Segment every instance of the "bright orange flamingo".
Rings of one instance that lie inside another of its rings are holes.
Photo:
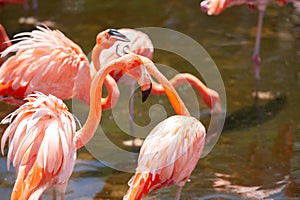
[[[3,28],[2,24],[0,24],[0,52],[4,51],[7,47],[11,46],[11,42],[8,37],[4,27]],[[4,61],[4,59],[0,58],[0,67]]]
[[[201,153],[205,143],[205,136],[206,132],[204,127],[200,121],[193,117],[191,117],[189,112],[171,84],[159,71],[149,59],[143,58],[144,65],[148,72],[156,78],[162,85],[177,115],[168,118],[164,120],[155,127],[146,138],[141,148],[138,160],[138,165],[135,174],[128,183],[130,187],[123,199],[126,200],[138,200],[151,191],[175,184],[178,188],[176,195],[176,200],[180,199],[181,190],[187,180],[195,167],[201,155]],[[203,88],[203,95],[208,98],[216,93],[209,93],[213,90]],[[208,104],[214,107],[212,108],[219,111],[221,107],[219,98],[218,101],[214,101],[214,105]],[[203,83],[200,87],[204,87]]]
[[[47,94],[52,94],[62,99],[78,98],[89,105],[90,98],[86,91],[90,91],[91,79],[91,75],[89,61],[79,46],[73,42],[58,30],[50,30],[50,28],[38,26],[36,31],[21,33],[16,35],[18,43],[14,44],[5,50],[2,54],[2,57],[10,53],[16,52],[16,55],[12,56],[4,63],[0,69],[0,100],[9,103],[19,105],[24,103],[23,98],[34,91],[38,91]],[[94,65],[100,68],[98,59],[103,49],[110,48],[117,40],[125,41],[129,40],[123,35],[117,31],[112,29],[108,29],[98,34],[96,40],[97,43],[93,50],[93,59]],[[103,109],[109,109],[116,103],[119,95],[119,91],[116,83],[109,75],[104,82],[108,90],[108,97],[103,101]]]
[[[247,4],[252,9],[256,6],[259,12],[257,28],[255,46],[254,48],[253,59],[255,67],[256,90],[257,93],[258,89],[258,83],[260,79],[260,55],[259,57],[260,48],[261,34],[263,22],[264,13],[269,2],[269,0],[203,0],[200,5],[203,11],[207,12],[208,15],[217,15],[219,14],[227,8],[228,8],[235,5]],[[281,6],[283,6],[290,2],[297,2],[294,0],[276,0],[277,3]]]
[[[11,123],[5,131],[1,141],[1,149],[3,154],[6,141],[9,137],[8,164],[8,168],[11,161],[16,169],[17,178],[12,192],[11,199],[39,199],[43,192],[49,188],[54,187],[60,191],[63,200],[69,177],[70,177],[74,167],[76,156],[76,150],[86,144],[93,136],[99,124],[102,115],[101,102],[102,88],[106,75],[113,70],[117,69],[121,69],[128,73],[139,82],[142,88],[144,102],[150,93],[151,87],[151,81],[150,76],[144,68],[142,61],[138,56],[131,54],[115,60],[105,67],[100,69],[93,80],[90,92],[90,109],[87,120],[81,129],[76,132],[76,126],[74,117],[68,112],[65,104],[59,99],[51,94],[47,95],[40,93],[30,94],[27,98],[27,102],[5,118],[1,123]]]

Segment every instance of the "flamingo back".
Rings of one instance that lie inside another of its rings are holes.
[[[11,199],[38,199],[43,191],[55,185],[63,194],[66,187],[67,182],[73,170],[76,158],[75,141],[76,125],[72,114],[68,112],[65,104],[59,99],[52,95],[47,96],[41,93],[36,93],[28,96],[26,103],[21,106],[15,111],[2,120],[1,124],[9,123],[8,127],[5,131],[1,141],[1,150],[3,155],[6,141],[9,139],[9,146],[7,158],[7,165],[8,169],[11,161],[16,170],[17,177],[12,194]]]
[[[20,33],[15,36],[18,43],[12,45],[2,52],[2,57],[10,53],[16,52],[16,54],[8,59],[2,66],[0,69],[0,96],[13,96],[17,98],[22,98],[27,95],[33,93],[33,91],[39,91],[46,94],[52,94],[61,99],[66,99],[76,97],[85,96],[87,90],[89,92],[91,80],[88,60],[80,47],[70,40],[64,34],[57,30],[51,30],[46,27],[38,26],[36,31]],[[83,99],[83,101],[89,101],[89,99]]]
[[[150,191],[174,184],[179,186],[183,186],[189,177],[196,165],[200,157],[205,141],[205,128],[198,120],[192,117],[176,115],[168,118],[157,125],[150,133],[145,140],[141,149],[138,161],[138,166],[135,174],[128,183],[130,188],[124,198],[125,199],[138,200],[144,195],[150,192]]]

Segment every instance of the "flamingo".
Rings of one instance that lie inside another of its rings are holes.
[[[29,9],[28,1],[26,0],[0,0],[0,6],[4,6],[8,3],[24,4],[23,5],[23,7],[26,14],[28,13]],[[36,12],[37,14],[38,8],[38,1],[36,0],[32,0],[32,8],[35,14]]]
[[[4,63],[0,69],[0,100],[11,104],[20,105],[24,103],[23,98],[35,91],[39,91],[45,94],[52,94],[61,99],[77,98],[87,104],[90,102],[90,98],[86,91],[90,91],[91,79],[91,75],[89,62],[86,56],[78,45],[73,42],[58,30],[51,30],[47,27],[37,26],[37,30],[30,32],[19,33],[14,37],[21,37],[16,39],[18,43],[12,45],[2,52],[2,57],[10,53],[16,52],[16,55],[12,56]],[[129,41],[124,35],[113,29],[108,29],[98,34],[96,40],[97,43],[93,49],[94,53],[92,58],[94,65],[100,68],[98,59],[103,49],[111,47],[117,41]],[[105,110],[111,108],[117,101],[119,95],[119,91],[117,85],[113,79],[108,75],[105,81],[106,86],[108,91],[108,95],[106,99],[101,101]]]
[[[143,58],[143,62],[146,69],[149,73],[161,83],[177,115],[172,116],[159,123],[149,134],[146,138],[141,148],[135,173],[128,183],[130,187],[127,193],[123,198],[123,200],[138,200],[151,191],[175,184],[178,186],[175,199],[178,200],[180,197],[182,188],[188,179],[200,158],[205,142],[205,128],[200,121],[193,117],[192,117],[170,82],[164,77],[150,60],[146,58]],[[211,98],[215,100],[210,102],[209,106],[216,112],[221,111],[220,99]],[[204,84],[201,84],[203,95],[207,98],[218,93],[210,93],[212,90],[205,88]]]
[[[4,27],[3,28],[2,24],[0,24],[0,52],[4,51],[7,47],[11,46],[11,43],[8,37]],[[0,67],[4,61],[4,59],[0,58]]]
[[[144,56],[152,60],[153,56],[154,48],[151,40],[148,35],[140,31],[134,29],[126,28],[116,29],[131,41],[127,43],[120,43],[116,42],[113,47],[103,50],[103,52],[100,56],[100,61],[102,65],[111,61],[123,55],[131,52],[140,55]],[[134,99],[130,99],[129,106],[129,126],[131,135],[134,136],[134,124],[133,120],[134,118],[133,114],[134,108]],[[114,81],[119,81],[124,75],[123,71],[118,69],[111,72],[110,75],[116,80]],[[125,78],[127,79],[122,79],[122,82],[130,86],[130,94],[134,93],[135,85],[135,81],[129,78]],[[133,149],[139,139],[137,137],[134,141],[133,138],[130,142]],[[129,143],[126,140],[125,143]],[[100,69],[95,69],[98,70]]]
[[[15,111],[2,120],[1,124],[11,123],[5,131],[1,141],[1,150],[3,155],[6,141],[9,137],[9,147],[7,160],[8,169],[11,161],[16,169],[17,178],[12,192],[11,199],[39,199],[43,192],[51,187],[55,187],[60,193],[63,200],[67,184],[75,164],[76,154],[76,150],[86,144],[93,136],[97,128],[101,118],[102,112],[101,103],[102,87],[106,77],[113,69],[121,69],[128,73],[139,82],[142,88],[142,95],[144,102],[150,93],[151,87],[151,81],[150,76],[144,68],[142,61],[137,55],[132,54],[122,57],[111,62],[106,66],[100,69],[95,76],[92,82],[90,93],[91,102],[88,117],[85,123],[81,129],[77,131],[74,117],[67,109],[66,105],[58,98],[50,94],[46,95],[39,92],[28,95],[26,103],[22,105]]]
[[[127,53],[132,52],[141,55],[150,59],[151,61],[153,58],[154,48],[151,40],[149,36],[143,32],[128,28],[116,29],[128,38],[131,42],[118,44],[118,42],[115,43],[116,48],[111,47],[103,50],[100,56],[100,63],[107,63],[119,57],[123,53]],[[219,101],[219,97],[216,91],[210,89],[204,86],[204,85],[198,78],[191,74],[187,73],[179,73],[169,80],[170,84],[175,88],[179,87],[178,86],[187,82],[193,86],[202,96],[206,104],[211,108],[212,108],[211,98],[208,97],[213,97],[215,101]],[[164,95],[165,93],[163,86],[157,83],[153,82],[151,92],[151,94],[156,95]],[[109,74],[118,82],[124,74],[122,70],[114,70]],[[210,90],[211,96],[205,96],[205,94],[209,92],[205,90]],[[122,47],[124,52],[119,52]],[[123,45],[123,47],[119,46]]]
[[[154,50],[153,43],[148,35],[140,31],[128,28],[116,29],[131,41],[127,43],[119,43],[117,42],[114,44],[115,48],[112,47],[104,50],[103,51],[100,56],[100,62],[104,64],[125,54],[132,52],[143,56],[148,58],[152,61]],[[169,80],[171,85],[175,88],[187,82],[193,86],[202,96],[206,104],[211,108],[213,107],[212,105],[219,100],[219,95],[215,91],[208,88],[204,86],[202,82],[197,78],[191,74],[187,73],[179,73]],[[164,95],[165,93],[163,86],[157,83],[153,82],[151,92],[152,95]],[[134,132],[133,127],[133,112],[134,106],[133,101],[130,101],[129,118],[129,125],[132,136]],[[109,74],[118,82],[124,74],[122,70],[114,70]],[[131,89],[131,93],[133,93],[134,87],[135,82],[125,79],[125,83],[129,84]],[[204,95],[209,92],[212,94],[210,96]],[[135,144],[135,142],[131,140],[130,144]],[[209,89],[211,91],[205,91]],[[130,143],[125,141],[124,143]]]
[[[247,4],[252,9],[256,6],[258,10],[258,20],[256,36],[254,51],[253,56],[253,60],[255,68],[256,90],[256,97],[258,94],[258,85],[260,78],[260,64],[261,60],[259,55],[260,53],[261,32],[262,30],[264,13],[269,2],[269,0],[205,0],[200,3],[201,8],[205,13],[206,11],[208,15],[217,15],[219,14],[227,8],[228,8],[235,5]],[[277,3],[281,6],[283,6],[290,2],[297,2],[294,0],[276,0]]]

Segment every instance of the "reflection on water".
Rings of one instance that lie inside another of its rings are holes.
[[[202,44],[217,64],[225,84],[227,94],[228,114],[223,133],[213,151],[206,157],[201,159],[182,192],[182,199],[288,199],[300,199],[300,117],[299,113],[300,91],[299,75],[300,71],[300,27],[297,21],[298,16],[291,6],[281,7],[271,4],[266,13],[264,24],[261,51],[261,90],[280,95],[270,99],[259,101],[262,123],[257,127],[257,112],[252,94],[254,87],[254,81],[252,55],[256,30],[257,12],[250,12],[246,6],[234,7],[227,10],[219,16],[210,17],[200,11],[197,1],[181,1],[177,0],[157,1],[119,1],[113,0],[109,1],[87,0],[74,1],[68,0],[55,0],[53,1],[39,1],[39,13],[31,22],[21,23],[17,21],[23,17],[23,8],[19,5],[9,5],[0,9],[0,21],[6,28],[10,37],[17,32],[33,29],[33,24],[40,22],[51,22],[50,26],[59,29],[83,48],[86,53],[90,52],[94,44],[96,34],[100,31],[111,27],[115,28],[128,27],[134,28],[151,26],[168,28],[176,30],[188,35]],[[121,199],[127,189],[127,182],[132,174],[112,170],[91,157],[89,153],[84,150],[80,150],[74,171],[67,189],[66,199]],[[121,148],[131,150],[121,145],[122,141],[130,138],[116,126],[111,118],[112,112],[103,112],[102,126],[112,134],[108,137]],[[14,179],[14,170],[6,171],[6,158],[2,156],[0,160],[0,188],[1,198],[8,199],[11,191]],[[175,68],[180,71],[185,71],[186,61],[156,50],[153,60]],[[154,191],[144,199],[174,199],[176,187],[169,187],[158,191]],[[157,102],[165,107],[168,112],[173,113],[165,97],[153,97],[150,101]],[[0,115],[1,119],[16,108],[0,103]],[[53,193],[51,189],[44,194],[43,199],[53,199]],[[144,112],[145,108],[137,104],[136,113]],[[139,124],[143,123],[145,119],[141,117],[136,119]],[[1,125],[0,130],[2,134],[5,126]]]

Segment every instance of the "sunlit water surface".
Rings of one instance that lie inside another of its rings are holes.
[[[262,37],[261,54],[262,61],[260,91],[267,92],[267,99],[258,101],[260,106],[257,110],[252,93],[255,87],[253,71],[252,55],[256,30],[257,12],[252,12],[245,6],[234,7],[227,10],[219,16],[206,16],[199,8],[199,1],[154,1],[79,0],[75,1],[67,0],[39,1],[39,10],[37,16],[31,21],[24,22],[24,12],[21,5],[9,5],[0,9],[0,22],[7,30],[10,37],[19,32],[32,29],[34,25],[27,25],[38,21],[58,29],[81,46],[87,54],[91,51],[95,41],[95,37],[98,32],[107,28],[117,28],[162,27],[172,29],[184,33],[200,43],[207,51],[216,63],[224,81],[227,98],[227,117],[222,135],[213,150],[209,155],[201,159],[182,192],[182,199],[300,199],[300,193],[300,91],[300,29],[299,16],[290,5],[282,8],[273,3],[266,11]],[[81,149],[78,154],[76,165],[68,186],[66,194],[66,199],[121,199],[128,189],[127,183],[132,174],[118,171],[107,167],[92,157],[88,151]],[[131,139],[119,129],[114,123],[111,112],[104,112],[101,125],[109,133],[108,137],[117,145],[130,151],[130,148],[122,146],[122,141]],[[0,189],[1,199],[9,199],[14,181],[14,172],[13,168],[8,172],[6,166],[6,156],[1,156],[0,161]],[[153,97],[144,105],[136,102],[136,123],[142,124],[149,119],[143,106],[149,107],[155,102],[159,102],[170,116],[173,112],[166,97]],[[160,51],[155,51],[154,60],[182,71],[187,62],[173,55]],[[174,186],[151,192],[145,199],[173,199],[177,187]],[[0,110],[1,119],[16,107],[0,103]],[[43,195],[43,199],[53,199],[54,192],[50,190]],[[1,125],[0,132],[3,133],[5,126]],[[66,101],[71,110],[72,102]],[[140,101],[138,93],[135,101]],[[185,86],[180,89],[185,91]]]

